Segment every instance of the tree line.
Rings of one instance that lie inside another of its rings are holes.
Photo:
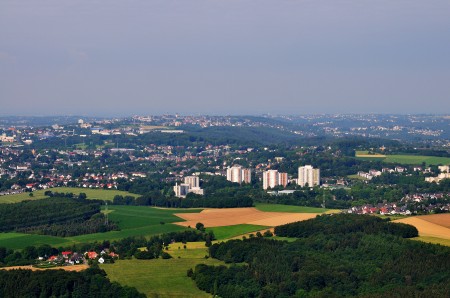
[[[106,277],[106,273],[99,269],[91,268],[81,272],[72,272],[61,270],[46,270],[42,271],[20,270],[12,270],[8,271],[0,270],[0,297],[37,297],[106,297],[120,297],[137,298],[146,297],[144,294],[140,293],[134,288],[126,286],[122,286],[116,282],[112,282]]]
[[[45,199],[8,204],[0,204],[0,232],[16,231],[20,232],[41,234],[64,237],[92,233],[108,231],[119,228],[113,223],[109,224],[105,224],[104,217],[100,212],[101,201],[87,200],[83,196],[77,197],[67,194],[63,197],[58,197],[54,196]]]

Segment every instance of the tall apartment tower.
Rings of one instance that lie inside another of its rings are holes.
[[[249,184],[251,183],[251,169],[242,169],[242,182]]]
[[[227,180],[233,182],[237,183],[241,183],[242,179],[242,167],[240,166],[234,166],[232,167],[227,169]]]
[[[189,192],[189,184],[182,184],[178,185],[178,182],[173,188],[176,197],[186,197],[186,196]]]
[[[286,173],[278,173],[279,180],[278,178],[278,184],[284,187],[286,187],[288,183],[288,174]]]
[[[232,167],[227,169],[227,180],[232,182],[239,183],[243,183],[241,182],[247,183],[251,183],[251,170],[249,169],[244,168],[241,166],[236,165]]]
[[[279,174],[277,170],[269,170],[263,172],[263,189],[265,190],[269,188],[274,188],[274,187],[279,185]]]
[[[188,184],[190,187],[191,188],[198,188],[199,186],[199,177],[197,176],[186,176],[184,179],[184,184]]]
[[[310,165],[307,165],[299,167],[298,172],[298,185],[302,186],[303,188],[307,183],[309,187],[317,186],[320,185],[320,169],[315,169]]]

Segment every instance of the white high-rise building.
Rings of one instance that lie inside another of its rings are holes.
[[[192,188],[199,188],[199,177],[197,176],[186,176],[184,179],[184,183],[189,185],[191,189]]]
[[[232,167],[227,169],[227,180],[232,182],[239,183],[243,183],[241,182],[247,183],[251,183],[251,170],[249,169],[244,168],[241,166],[236,165]]]
[[[189,192],[189,184],[182,184],[178,185],[178,182],[174,187],[175,196],[184,198]]]
[[[307,183],[309,187],[317,186],[320,185],[320,169],[315,169],[310,165],[305,165],[307,166],[303,166],[299,167],[298,172],[298,185],[302,186],[303,188]]]
[[[284,187],[286,187],[288,183],[288,174],[286,173],[278,173],[278,184]]]
[[[279,174],[277,170],[269,170],[263,172],[263,189],[273,188],[279,184]]]
[[[199,187],[199,177],[197,176],[186,176],[184,179],[184,183],[180,184],[177,183],[173,188],[175,193],[175,197],[185,198],[188,193],[192,193],[200,195],[204,195],[204,191],[203,189]]]
[[[279,172],[276,170],[269,170],[263,172],[263,189],[265,190],[269,188],[273,188],[280,185],[284,187],[286,187],[288,183],[288,177],[287,173],[283,173]]]
[[[241,183],[242,179],[242,167],[240,166],[234,166],[232,167],[227,169],[227,180],[233,182],[237,183]]]
[[[247,183],[251,183],[251,169],[242,169],[242,182]]]

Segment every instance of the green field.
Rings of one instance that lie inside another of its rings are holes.
[[[350,179],[353,179],[365,181],[368,180],[367,178],[359,176],[360,175],[354,174],[352,175],[350,175],[346,176]]]
[[[387,163],[393,163],[406,164],[419,165],[424,162],[428,165],[440,165],[438,164],[446,165],[450,164],[450,158],[446,157],[427,156],[419,155],[410,155],[406,154],[402,155],[385,155],[387,156],[379,155],[380,156],[374,155],[369,157],[367,156],[361,157],[357,155],[366,155],[368,151],[356,151],[356,158],[360,159],[371,160],[382,160]]]
[[[120,231],[112,231],[104,233],[97,233],[64,238],[41,235],[34,235],[19,233],[0,233],[0,246],[15,249],[20,249],[30,245],[48,244],[56,247],[63,246],[68,246],[72,244],[83,243],[107,240],[114,240],[132,236],[143,236],[147,237],[158,234],[184,230],[186,228],[170,223],[184,221],[184,220],[172,214],[177,213],[185,213],[200,212],[202,209],[162,209],[143,206],[109,206],[109,210],[108,215],[110,220],[118,223]],[[159,223],[164,221],[164,224]]]
[[[385,160],[385,162],[393,163],[410,164],[415,164],[419,165],[423,162],[424,162],[428,165],[440,165],[438,164],[446,165],[450,164],[450,158],[446,157],[425,156],[413,155],[388,155]]]
[[[286,237],[273,236],[271,239],[273,239],[282,241],[293,242],[297,240],[298,240],[298,238]]]
[[[450,246],[450,239],[446,239],[434,237],[424,236],[418,236],[420,237],[412,238],[412,240],[414,240],[421,241],[429,243],[438,244],[446,246]]]
[[[0,246],[12,249],[22,249],[27,246],[38,246],[44,244],[48,244],[55,247],[66,246],[70,246],[73,242],[66,238],[49,236],[43,235],[36,235],[20,233],[10,232],[8,233],[0,233]]]
[[[115,195],[130,196],[137,197],[140,195],[133,194],[125,191],[113,190],[96,189],[82,188],[62,187],[58,187],[45,190],[40,190],[33,192],[33,197],[30,197],[28,192],[19,194],[0,196],[0,203],[15,203],[20,202],[26,200],[31,200],[42,199],[46,197],[44,193],[49,190],[54,192],[73,193],[75,194],[84,193],[86,194],[88,199],[95,199],[112,201]]]
[[[85,150],[88,146],[87,144],[83,143],[79,143],[77,144],[72,145],[77,149],[80,150]]]
[[[240,225],[225,226],[221,227],[216,227],[206,228],[206,231],[213,231],[214,234],[217,240],[222,240],[230,238],[249,233],[259,231],[270,228],[270,227],[258,225],[242,224],[238,224]]]
[[[273,204],[259,203],[255,203],[255,208],[261,211],[268,212],[281,212],[302,213],[323,213],[331,211],[331,209],[318,208],[312,207],[297,206],[291,205]]]
[[[113,264],[105,264],[100,267],[105,270],[110,280],[118,282],[122,285],[132,286],[149,297],[210,297],[212,296],[198,289],[195,284],[186,274],[187,270],[191,268],[194,269],[197,264],[219,265],[224,263],[215,259],[205,259],[204,256],[208,254],[203,242],[188,242],[185,250],[182,243],[177,243],[171,244],[167,252],[173,256],[173,259],[137,260],[120,260]]]
[[[355,151],[355,155],[356,157],[365,158],[385,158],[386,156],[387,155],[376,153],[369,154],[369,151]]]

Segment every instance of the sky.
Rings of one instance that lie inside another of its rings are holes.
[[[450,113],[450,0],[222,0],[40,0],[1,0],[0,5],[0,115],[63,115],[116,116],[170,114],[192,115],[293,114],[341,113]]]

